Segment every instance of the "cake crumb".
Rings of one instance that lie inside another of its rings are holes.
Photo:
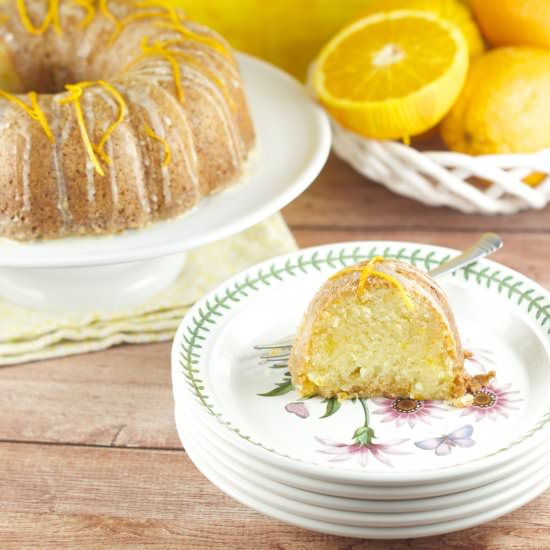
[[[466,408],[472,405],[474,401],[474,398],[472,394],[465,394],[464,396],[450,400],[445,401],[445,404],[457,408]]]
[[[469,376],[466,382],[466,391],[473,394],[480,391],[483,387],[487,386],[491,379],[495,378],[496,374],[494,370],[484,374],[480,374],[472,376]]]

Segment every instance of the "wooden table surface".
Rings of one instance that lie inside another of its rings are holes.
[[[170,380],[170,343],[116,347],[107,351],[0,369],[0,548],[88,548],[142,546],[165,548],[350,548],[433,549],[446,548],[550,549],[550,490],[520,510],[483,526],[443,536],[403,541],[362,541],[318,534],[281,523],[252,510],[227,497],[205,479],[186,456],[175,431]],[[300,246],[349,240],[372,239],[398,239],[438,244],[459,248],[469,245],[481,231],[492,229],[504,235],[505,247],[494,259],[522,272],[550,289],[550,209],[494,218],[463,215],[447,209],[430,208],[400,197],[362,178],[337,159],[332,157],[319,178],[304,195],[283,211]]]

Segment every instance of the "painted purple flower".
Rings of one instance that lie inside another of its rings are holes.
[[[394,421],[397,427],[407,423],[413,429],[419,420],[426,424],[431,425],[430,418],[442,419],[434,413],[447,410],[443,407],[438,405],[433,401],[427,400],[397,399],[376,398],[371,401],[381,407],[371,414],[384,415],[381,422],[389,422]]]
[[[435,454],[438,456],[445,456],[451,453],[453,447],[467,448],[475,445],[475,441],[471,437],[474,429],[473,426],[468,424],[440,437],[432,438],[413,443],[419,448],[425,450],[435,450]]]
[[[493,352],[487,349],[482,348],[473,346],[469,346],[466,344],[467,348],[464,352],[465,363],[469,365],[479,369],[483,373],[487,372],[488,368],[494,368],[495,362],[493,359]]]
[[[309,411],[305,403],[301,402],[292,402],[285,405],[285,410],[289,413],[294,414],[301,418],[307,418],[309,415]]]
[[[394,447],[408,441],[408,439],[404,439],[388,441],[384,443],[363,443],[356,438],[354,443],[349,444],[316,437],[315,439],[326,448],[317,451],[324,454],[332,455],[332,458],[328,459],[329,462],[340,462],[349,460],[355,458],[361,467],[366,467],[368,463],[369,454],[370,455],[385,465],[392,467],[392,463],[384,454],[402,455],[410,453],[394,449]]]
[[[476,421],[479,421],[486,417],[494,421],[500,416],[508,418],[508,414],[505,410],[516,410],[519,408],[513,404],[523,400],[520,398],[515,398],[519,395],[519,391],[506,391],[511,387],[511,383],[498,387],[494,381],[491,381],[488,385],[477,392],[473,393],[473,401],[472,405],[462,411],[461,416],[465,416],[473,414]]]

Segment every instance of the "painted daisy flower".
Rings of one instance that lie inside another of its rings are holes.
[[[388,441],[384,443],[374,443],[375,435],[374,431],[369,425],[369,410],[365,399],[358,399],[364,415],[364,420],[363,425],[356,429],[353,435],[353,443],[344,443],[318,437],[314,438],[326,448],[317,451],[319,452],[330,455],[329,462],[340,462],[349,460],[355,458],[361,467],[367,466],[370,455],[380,462],[388,466],[393,467],[390,461],[384,454],[402,455],[411,453],[392,448],[409,440],[405,439]]]
[[[376,410],[372,411],[372,414],[384,415],[380,422],[390,422],[394,421],[397,427],[407,423],[410,428],[414,428],[418,421],[420,421],[426,424],[431,424],[429,418],[441,419],[441,416],[437,416],[437,412],[446,410],[446,408],[436,404],[436,402],[428,400],[400,399],[396,399],[376,398],[371,401],[380,407]]]
[[[383,443],[364,443],[356,437],[354,443],[344,443],[318,437],[314,438],[326,448],[317,451],[324,454],[332,455],[332,458],[328,459],[329,462],[340,462],[355,459],[361,467],[366,467],[370,456],[382,463],[393,468],[392,464],[385,454],[401,455],[410,454],[410,453],[394,449],[394,447],[408,441],[408,439],[394,440]]]
[[[464,353],[465,362],[485,373],[489,368],[494,368],[495,362],[493,358],[493,352],[487,349],[473,346],[466,346]]]
[[[474,415],[475,420],[479,421],[486,417],[494,421],[500,416],[508,418],[507,410],[516,410],[520,407],[513,405],[523,399],[517,397],[520,391],[508,391],[512,384],[507,384],[500,387],[496,385],[495,381],[491,381],[488,386],[473,394],[473,403],[467,408],[462,411],[461,416]]]

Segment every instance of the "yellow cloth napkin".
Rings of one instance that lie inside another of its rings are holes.
[[[296,249],[296,244],[281,215],[277,214],[267,220],[235,236],[201,247],[189,252],[184,270],[176,282],[169,288],[140,305],[119,310],[100,312],[58,314],[29,309],[0,301],[0,366],[99,350],[121,343],[143,343],[167,340],[172,338],[182,318],[195,301],[215,286],[234,274],[258,262]]]

